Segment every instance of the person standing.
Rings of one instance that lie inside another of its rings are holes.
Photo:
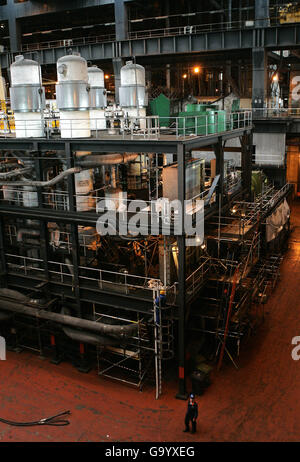
[[[195,396],[192,392],[189,397],[188,405],[187,406],[187,410],[185,418],[185,428],[184,432],[188,432],[190,429],[189,424],[191,421],[192,425],[192,430],[191,434],[196,432],[196,423],[198,415],[198,406],[195,400]]]

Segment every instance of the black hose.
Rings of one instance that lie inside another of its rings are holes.
[[[58,417],[71,414],[72,413],[68,410],[48,418],[41,419],[37,421],[29,422],[15,422],[0,418],[0,422],[13,426],[18,426],[25,427],[41,425],[62,426],[66,426],[70,424],[69,420],[61,419],[56,420],[57,418]]]

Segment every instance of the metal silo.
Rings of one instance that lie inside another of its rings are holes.
[[[132,118],[146,118],[146,107],[147,103],[146,99],[145,82],[145,70],[143,66],[135,64],[131,61],[127,61],[125,66],[122,67],[120,73],[121,85],[119,89],[119,97],[120,105],[128,116]],[[140,119],[139,124],[142,129],[146,127],[146,119]]]
[[[90,87],[90,126],[91,130],[102,130],[106,129],[105,109],[107,105],[107,98],[104,81],[104,73],[101,69],[96,66],[88,67],[88,79]]]
[[[42,85],[41,70],[39,65],[36,61],[25,59],[23,55],[17,55],[10,68],[12,85],[10,89],[11,107],[14,112],[15,118],[16,138],[41,137],[44,135],[43,113],[45,106],[45,100],[44,89]]]
[[[57,64],[57,70],[58,82],[56,86],[56,92],[57,106],[60,112],[60,116],[61,138],[85,138],[91,135],[90,129],[89,112],[89,90],[87,66],[86,60],[79,55],[72,55],[68,55],[58,59]]]

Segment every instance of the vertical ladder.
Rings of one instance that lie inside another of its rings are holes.
[[[153,290],[153,294],[154,300],[153,299],[154,311],[154,332],[155,354],[155,370],[156,392],[156,399],[158,399],[162,392],[162,341],[161,318],[161,313],[160,292],[159,287]],[[157,305],[156,300],[159,300],[159,303]]]

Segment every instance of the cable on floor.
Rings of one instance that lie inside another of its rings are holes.
[[[56,419],[59,417],[69,415],[72,413],[68,410],[51,417],[41,419],[37,421],[29,422],[17,422],[11,421],[1,418],[0,417],[0,422],[13,426],[20,426],[24,427],[31,426],[43,425],[60,426],[65,426],[70,424],[69,420],[63,419]]]

